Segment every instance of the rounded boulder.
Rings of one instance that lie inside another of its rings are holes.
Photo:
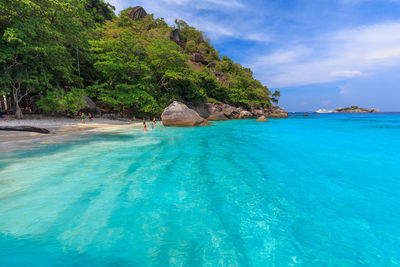
[[[204,126],[209,125],[209,121],[203,118],[195,111],[189,108],[185,104],[175,101],[169,105],[164,111],[161,116],[162,122],[164,126],[179,127],[183,127]]]

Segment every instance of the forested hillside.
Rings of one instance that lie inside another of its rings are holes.
[[[195,29],[183,21],[177,20],[173,26],[169,26],[163,19],[155,18],[150,14],[133,18],[131,9],[123,10],[117,17],[114,13],[113,7],[101,0],[2,0],[0,4],[0,95],[6,95],[11,103],[18,118],[22,116],[21,107],[28,108],[34,107],[38,112],[75,113],[85,106],[84,96],[90,96],[102,109],[128,116],[147,114],[160,114],[165,107],[175,100],[186,102],[222,102],[245,108],[270,106],[271,95],[269,89],[253,78],[252,71],[226,57],[221,57],[201,31]]]

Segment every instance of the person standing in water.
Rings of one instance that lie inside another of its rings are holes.
[[[144,121],[143,128],[143,129],[146,134],[147,130],[147,126],[145,122]]]
[[[84,113],[83,112],[81,116],[82,122],[82,124],[85,124],[85,119],[86,117]]]

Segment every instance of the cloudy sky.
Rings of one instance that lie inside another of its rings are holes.
[[[172,26],[175,18],[182,19],[204,32],[210,38],[211,42],[222,55],[226,55],[254,71],[255,76],[272,90],[277,89],[281,91],[281,105],[289,111],[313,111],[319,108],[332,109],[341,106],[357,105],[370,108],[374,107],[384,111],[400,111],[400,0],[221,0],[108,0],[116,9],[116,13],[125,8],[140,5],[157,17],[162,17]]]

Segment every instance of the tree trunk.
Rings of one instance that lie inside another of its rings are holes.
[[[20,107],[18,102],[16,102],[15,109],[16,107],[15,114],[15,118],[18,119],[22,119],[23,117],[22,111]]]
[[[17,82],[18,86],[17,88],[14,84],[13,89],[13,95],[15,107],[15,118],[18,119],[22,119],[23,117],[22,111],[19,105],[19,102],[18,93],[20,89],[20,83],[19,81]]]

